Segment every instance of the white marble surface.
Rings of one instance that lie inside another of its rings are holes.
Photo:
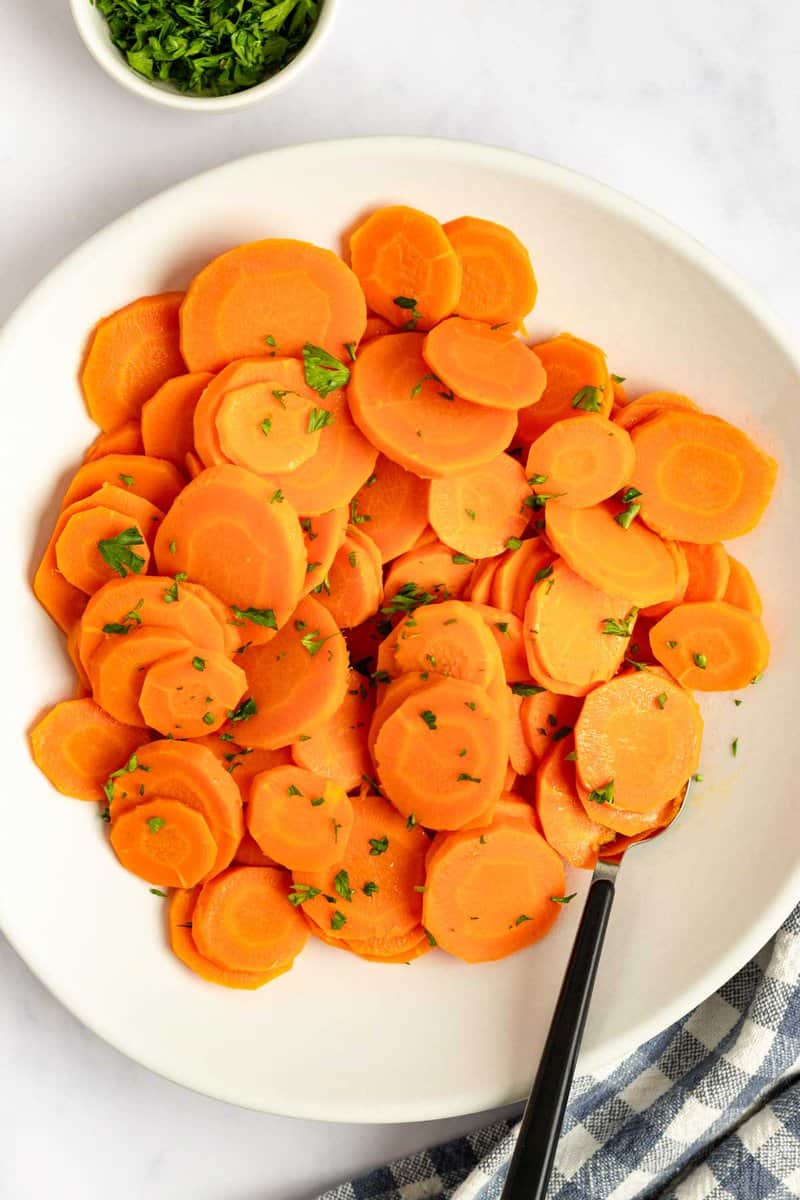
[[[0,320],[61,257],[102,225],[165,186],[233,157],[292,142],[371,133],[437,134],[510,146],[592,174],[659,210],[706,243],[762,292],[790,326],[800,325],[797,279],[800,266],[800,91],[795,83],[800,7],[784,0],[676,0],[659,5],[633,0],[567,0],[548,5],[525,0],[404,0],[343,0],[332,37],[309,73],[273,102],[232,116],[204,117],[157,110],[122,91],[95,68],[74,33],[65,0],[0,0],[6,48],[0,82]],[[294,1122],[238,1110],[182,1090],[129,1062],[89,1033],[57,1004],[4,943],[0,942],[0,1200],[46,1197],[127,1200],[307,1200],[340,1178],[484,1122],[486,1115],[417,1126],[354,1127]]]

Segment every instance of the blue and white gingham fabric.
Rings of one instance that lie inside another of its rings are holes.
[[[547,1200],[789,1200],[800,1196],[800,907],[761,953],[696,1010],[602,1075],[576,1078]],[[516,1135],[516,1124],[504,1120],[452,1142],[416,1154],[327,1192],[320,1200],[498,1200]]]

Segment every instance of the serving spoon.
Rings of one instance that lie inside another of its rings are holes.
[[[613,858],[598,858],[534,1083],[523,1116],[518,1138],[500,1200],[545,1200],[584,1029],[607,926],[615,894],[616,881],[624,855],[634,847],[655,839],[672,827],[684,808],[690,785],[688,784],[668,823],[626,847],[622,854]]]

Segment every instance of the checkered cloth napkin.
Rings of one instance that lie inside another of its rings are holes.
[[[604,1074],[576,1078],[547,1200],[789,1200],[800,1195],[800,906],[768,945],[727,984],[687,1016]],[[517,1125],[504,1120],[465,1137],[401,1160],[327,1192],[320,1200],[498,1200],[517,1132]]]

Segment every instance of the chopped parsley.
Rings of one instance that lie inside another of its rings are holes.
[[[477,777],[474,777],[467,773],[460,773],[457,777],[457,781],[460,782],[464,781],[476,783],[481,783],[481,779]]]
[[[456,565],[473,565],[476,560],[462,553],[456,553],[452,555],[452,562]]]
[[[319,630],[315,630],[304,635],[300,640],[301,644],[311,657],[315,656],[326,642],[334,635],[330,635],[326,637],[322,637]]]
[[[142,619],[138,611],[143,607],[144,599],[142,598],[137,603],[134,608],[122,617],[120,622],[114,622],[106,624],[102,628],[102,633],[109,634],[126,635],[134,628],[139,627],[142,623]]]
[[[350,378],[350,369],[322,348],[306,342],[302,350],[305,380],[308,386],[324,399],[332,392],[346,385]],[[314,432],[309,419],[309,432]],[[323,412],[330,417],[326,410],[313,410]],[[326,419],[324,424],[331,423]]]
[[[384,836],[380,838],[368,838],[370,847],[369,856],[378,856],[383,854],[388,850],[389,844],[388,837]]]
[[[633,607],[624,619],[611,618],[603,620],[603,634],[608,635],[626,637],[630,637],[633,630],[633,625],[639,612],[638,607]]]
[[[371,897],[379,891],[379,885],[373,881],[368,881],[363,886],[362,891],[367,897]]]
[[[113,537],[106,539],[101,539],[97,544],[100,555],[109,566],[119,575],[124,578],[131,572],[135,574],[140,574],[145,565],[145,559],[133,551],[130,547],[144,544],[144,539],[136,526],[131,526]]]
[[[583,411],[597,413],[602,412],[602,402],[601,395],[604,391],[604,385],[595,386],[589,385],[581,388],[575,395],[572,400],[572,405],[573,409],[579,409]]]
[[[692,657],[695,665],[700,669],[705,670],[707,667],[708,661],[706,655],[702,653],[694,653]]]
[[[350,522],[355,525],[363,524],[372,520],[372,517],[368,514],[358,514],[358,497],[356,496],[351,499],[350,506]]]
[[[206,664],[206,660],[199,656],[195,656],[192,660],[192,667],[196,670],[200,672],[204,671]]]
[[[534,575],[534,582],[539,582],[552,576],[554,571],[553,565],[551,564],[536,571]]]
[[[272,428],[272,417],[265,417],[260,423],[260,428],[263,434],[267,437],[270,433]]]
[[[249,718],[257,714],[258,710],[255,700],[251,697],[241,702],[229,715],[229,719],[233,722],[240,722]]]
[[[545,690],[544,688],[534,684],[524,683],[515,683],[511,685],[511,690],[513,694],[524,697],[529,697],[539,694]]]
[[[555,903],[560,904],[568,904],[578,894],[574,892],[570,894],[562,896],[551,896],[550,900]]]
[[[656,702],[659,708],[663,710],[667,702],[668,697],[667,693],[663,692],[656,696]]]
[[[146,821],[149,832],[153,834],[157,833],[166,823],[164,819],[156,816],[150,818]]]
[[[334,930],[339,930],[346,924],[347,918],[341,911],[337,910],[331,915],[330,927]]]
[[[506,540],[505,546],[508,550],[515,551],[519,550],[523,544],[520,538],[515,537],[511,537]]]
[[[734,738],[731,744],[731,753],[733,757],[737,757],[738,751],[739,741],[739,737]]]
[[[396,306],[406,311],[410,312],[410,317],[402,326],[404,331],[414,330],[422,315],[417,309],[417,299],[404,296],[396,296],[393,301]]]
[[[607,784],[600,788],[591,790],[588,797],[590,802],[601,804],[614,804],[614,781],[612,780]]]
[[[273,609],[261,609],[250,607],[243,609],[233,604],[232,609],[235,618],[240,621],[248,621],[259,626],[277,630],[277,623],[275,613]]]
[[[437,728],[437,723],[435,714],[431,710],[427,709],[419,713],[420,717],[430,730],[435,731]]]
[[[314,433],[323,429],[334,422],[335,418],[329,410],[315,407],[311,410],[308,420],[308,433]]]
[[[342,869],[334,876],[334,889],[341,898],[349,902],[353,901],[353,894],[347,870]]]
[[[298,907],[320,894],[320,889],[309,885],[293,883],[288,897],[289,901],[293,906]]]
[[[135,478],[128,474],[120,473],[118,477],[123,483],[127,487],[132,487],[135,482]]]

